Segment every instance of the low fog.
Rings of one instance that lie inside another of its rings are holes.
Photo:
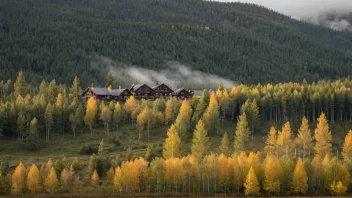
[[[252,3],[260,5],[267,7],[284,14],[300,20],[305,20],[317,24],[323,25],[338,30],[352,30],[352,26],[350,22],[346,19],[352,12],[352,0],[217,0],[223,2],[237,2]]]
[[[159,83],[164,83],[174,89],[180,88],[182,87],[186,89],[216,88],[221,81],[225,87],[232,87],[236,83],[228,79],[223,78],[216,75],[209,74],[199,71],[193,70],[186,66],[176,62],[168,62],[163,69],[159,70],[155,70],[142,68],[134,66],[119,64],[107,58],[99,56],[94,58],[91,63],[91,67],[96,69],[102,71],[107,74],[110,73],[114,76],[115,81],[114,83],[115,87],[120,86],[126,88],[130,88],[132,84],[136,84],[143,83],[153,86]]]

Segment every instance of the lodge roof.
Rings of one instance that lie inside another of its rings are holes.
[[[156,85],[151,88],[154,90],[163,85],[164,85],[169,89],[172,91],[173,91],[169,86],[164,83],[163,83]]]
[[[134,85],[130,88],[133,89],[134,91],[137,90],[144,85],[146,84],[136,84],[138,85]]]
[[[176,90],[173,92],[173,95],[177,95],[182,91],[184,90],[188,92],[188,91],[183,88],[180,88]]]
[[[125,88],[126,89],[114,89],[110,91],[111,95],[114,96],[120,96],[122,93],[123,92],[127,90],[129,93],[130,91],[129,90]]]

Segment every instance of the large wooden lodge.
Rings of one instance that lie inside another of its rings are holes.
[[[87,100],[91,97],[94,97],[99,100],[105,100],[109,101],[113,100],[118,101],[124,101],[128,99],[132,95],[137,99],[151,99],[162,98],[167,99],[171,97],[175,97],[182,100],[192,98],[195,92],[196,91],[188,91],[183,88],[178,89],[174,91],[166,84],[163,83],[158,85],[151,87],[145,84],[140,84],[134,85],[129,89],[125,88],[121,89],[122,88],[109,90],[107,88],[95,87],[89,87],[81,93],[81,97],[83,100]]]

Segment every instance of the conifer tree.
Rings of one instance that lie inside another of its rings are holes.
[[[250,133],[248,125],[247,118],[245,113],[241,114],[238,120],[235,133],[234,150],[235,152],[239,153],[243,151],[246,151],[246,146],[249,140],[249,133]]]
[[[296,194],[304,194],[307,192],[308,188],[308,178],[305,169],[303,165],[303,162],[301,158],[299,158],[297,162],[296,166],[293,173],[293,177],[291,185],[291,192],[295,193]]]
[[[59,185],[56,172],[55,171],[54,167],[51,167],[51,168],[47,176],[46,177],[44,185],[45,186],[45,190],[50,193],[53,193],[57,191],[59,186]]]
[[[17,99],[18,96],[23,96],[25,95],[24,90],[25,92],[25,76],[24,78],[23,73],[21,70],[18,74],[16,81],[14,84],[14,95]]]
[[[122,109],[120,104],[118,101],[115,105],[113,115],[113,120],[116,127],[117,132],[119,127],[119,126],[123,121],[123,109]]]
[[[297,140],[298,138],[298,143],[302,146],[303,152],[303,162],[305,159],[306,154],[307,156],[307,151],[309,154],[309,152],[313,146],[312,144],[313,138],[310,131],[308,121],[305,116],[302,119],[302,123],[299,130],[298,131]]]
[[[194,132],[191,149],[192,153],[193,156],[198,160],[202,159],[205,154],[206,154],[208,147],[209,142],[209,138],[207,136],[207,131],[205,128],[202,120],[199,120],[195,130]]]
[[[201,96],[199,101],[197,105],[194,113],[192,117],[192,122],[195,126],[199,119],[201,119],[207,107],[209,102],[209,98],[210,96],[208,90],[204,89]]]
[[[82,92],[80,85],[80,81],[78,77],[76,75],[73,81],[72,85],[70,89],[70,95],[71,101],[75,101],[78,100],[79,97],[81,92]]]
[[[12,175],[11,180],[12,182],[11,193],[15,195],[23,193],[25,188],[25,166],[24,166],[21,161],[18,166],[16,168],[13,174]]]
[[[38,122],[36,118],[33,118],[30,123],[29,131],[28,136],[26,139],[26,143],[28,147],[30,150],[34,150],[38,149],[38,141],[39,135],[37,127],[37,124]]]
[[[332,151],[332,147],[331,140],[332,140],[331,131],[329,130],[328,121],[327,121],[324,113],[322,113],[319,118],[318,121],[317,127],[315,130],[315,135],[316,143],[314,148],[316,152],[316,154],[319,154],[323,159],[326,155],[330,155]]]
[[[178,115],[174,124],[181,138],[185,139],[188,137],[190,128],[190,121],[192,114],[192,110],[189,104],[188,100],[183,100],[182,103],[179,114]]]
[[[216,95],[213,91],[210,96],[209,106],[207,108],[203,115],[203,119],[202,119],[205,125],[205,127],[210,133],[214,133],[214,132],[218,133],[218,131],[220,123],[220,115],[218,103],[216,96]]]
[[[50,131],[53,124],[53,108],[51,104],[49,102],[46,108],[45,115],[44,114],[46,129],[46,141],[49,141],[50,139]]]
[[[292,137],[292,133],[291,129],[290,124],[289,122],[286,122],[282,128],[282,131],[278,133],[277,142],[279,149],[280,152],[280,156],[282,156],[284,155],[288,157],[292,150],[292,144],[293,142]]]
[[[120,167],[117,167],[115,170],[114,183],[116,190],[121,193],[123,189],[122,186],[123,188],[122,172]]]
[[[180,157],[181,155],[181,140],[174,125],[170,125],[172,126],[168,129],[167,136],[168,136],[165,140],[163,152],[163,157],[166,159],[177,157]]]
[[[246,180],[244,184],[245,190],[245,195],[248,196],[252,196],[259,195],[259,192],[260,188],[258,180],[255,172],[253,167],[251,167],[246,178]]]
[[[278,155],[277,150],[277,132],[274,126],[273,125],[270,129],[270,130],[267,136],[266,145],[264,149],[268,154],[273,154]]]
[[[90,97],[87,103],[86,112],[84,119],[85,124],[90,127],[91,138],[92,136],[92,128],[95,123],[97,110],[97,105],[96,101],[94,97]]]
[[[352,130],[350,130],[346,136],[345,139],[343,146],[343,148],[342,155],[345,161],[351,161],[352,159]]]
[[[229,154],[229,140],[227,132],[225,132],[222,139],[221,144],[219,147],[220,153],[222,153],[226,156],[230,155]]]
[[[106,78],[105,83],[105,87],[107,88],[113,84],[114,78],[113,80],[113,76],[110,72]]]
[[[269,154],[266,159],[265,161],[264,174],[265,172],[264,189],[270,194],[278,194],[280,191],[280,186],[283,172],[280,164],[278,158],[271,154]]]
[[[40,178],[39,171],[36,165],[34,164],[32,164],[29,170],[27,177],[26,185],[28,190],[32,193],[35,194],[39,192],[40,192],[41,187],[40,184]]]
[[[99,177],[96,170],[95,169],[91,177],[91,185],[95,186],[98,185]]]

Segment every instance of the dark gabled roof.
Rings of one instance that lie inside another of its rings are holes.
[[[109,91],[105,88],[97,88],[93,87],[92,89],[91,87],[92,92],[96,94],[97,95],[111,95]]]
[[[84,91],[83,91],[81,95],[82,95],[90,89],[95,95],[101,95],[99,96],[105,95],[103,96],[107,95],[111,95],[109,91],[105,88],[98,88],[92,87],[94,88],[89,87]]]
[[[130,93],[130,91],[129,90],[125,88],[126,89],[115,89],[111,90],[111,95],[114,96],[120,96],[122,92],[127,91]]]
[[[180,88],[176,90],[171,94],[173,95],[177,95],[182,91],[184,91],[182,90],[186,91],[188,94],[189,92],[183,88]]]
[[[130,88],[133,89],[134,91],[137,90],[145,84],[136,84],[138,85],[134,85]]]
[[[151,88],[154,90],[163,85],[165,85],[169,90],[173,91],[169,86],[164,83],[158,85],[156,85]]]

